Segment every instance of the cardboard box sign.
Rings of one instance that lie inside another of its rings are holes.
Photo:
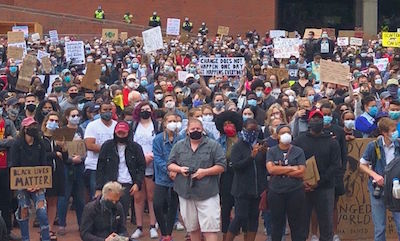
[[[23,59],[24,49],[19,47],[9,46],[7,49],[7,56],[9,59],[11,58],[15,60],[21,60]]]
[[[230,28],[225,26],[218,26],[217,34],[227,36],[229,33]]]
[[[121,40],[124,41],[127,39],[128,39],[128,32],[121,32],[120,35]]]
[[[87,70],[85,75],[82,80],[81,86],[84,88],[93,90],[97,90],[97,85],[96,80],[100,78],[101,72],[101,65],[100,65],[93,63],[88,63],[87,66]]]
[[[82,156],[81,157],[86,155],[86,148],[84,140],[73,140],[75,141],[70,141],[66,142],[66,144],[68,152],[69,157],[71,157],[71,158],[76,155]]]
[[[307,29],[306,28],[303,36],[303,39],[308,39],[308,35],[310,31],[313,31],[314,33],[314,39],[318,39],[320,38],[322,33],[322,29],[308,28]]]
[[[105,40],[115,41],[118,40],[119,36],[118,33],[118,29],[102,29],[102,38]]]
[[[53,137],[55,140],[64,141],[72,141],[73,138],[75,134],[75,130],[67,127],[62,127],[64,128],[59,128],[54,131]]]
[[[313,156],[306,160],[306,168],[305,173],[303,179],[306,182],[310,185],[313,186],[317,185],[320,179],[319,171],[318,170],[315,157]]]
[[[9,31],[7,34],[7,42],[10,43],[14,43],[25,42],[24,33],[25,32],[13,32]]]
[[[350,72],[350,68],[348,65],[344,65],[340,63],[330,61],[321,59],[320,64],[320,78],[322,82],[328,83],[332,83],[345,86],[348,86],[349,83],[348,76]]]
[[[10,190],[22,190],[35,187],[41,188],[52,188],[52,166],[36,166],[34,167],[14,167],[10,168]]]
[[[279,86],[282,81],[282,80],[290,78],[289,77],[288,70],[283,68],[273,68],[271,69],[267,69],[267,79],[269,79],[271,75],[277,75]]]

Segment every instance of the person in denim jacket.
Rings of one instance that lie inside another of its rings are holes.
[[[370,194],[372,217],[374,225],[374,241],[385,241],[386,239],[385,235],[386,229],[386,209],[383,196],[382,198],[383,193],[378,191],[379,189],[383,190],[384,180],[384,171],[386,166],[398,156],[400,155],[400,144],[398,138],[398,132],[396,128],[397,123],[389,118],[383,118],[377,123],[381,134],[376,140],[369,143],[360,161],[360,169],[364,172],[369,175],[370,179],[368,183],[368,189]],[[392,212],[399,238],[400,238],[400,212]]]
[[[178,140],[177,131],[177,122],[178,118],[176,113],[169,112],[164,116],[162,124],[164,131],[160,133],[154,138],[153,143],[154,166],[155,178],[154,201],[154,209],[156,218],[160,228],[163,240],[172,240],[171,236],[175,221],[178,205],[178,195],[173,189],[173,181],[177,173],[167,171],[167,161],[172,148]],[[164,212],[165,203],[167,204],[168,208],[166,216]]]

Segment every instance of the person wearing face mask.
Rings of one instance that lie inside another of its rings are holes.
[[[385,91],[385,90],[382,79],[380,75],[376,75],[374,78],[374,79],[371,90],[371,94],[375,95],[378,99],[379,97],[379,95]]]
[[[12,156],[10,167],[21,167],[44,166],[53,165],[47,162],[45,146],[39,132],[38,124],[33,117],[27,117],[22,121],[21,126],[22,126],[18,136],[12,145],[10,151],[10,156]],[[17,191],[18,209],[16,213],[16,220],[18,221],[21,232],[22,240],[30,240],[29,233],[29,209],[27,204],[33,200],[37,218],[40,225],[40,233],[42,240],[50,240],[49,229],[49,224],[47,214],[47,208],[45,196],[45,192],[43,189],[35,188],[27,188],[29,189]]]
[[[173,184],[177,173],[168,171],[167,168],[168,157],[174,145],[179,139],[177,133],[178,132],[177,121],[178,116],[172,112],[168,112],[163,119],[163,123],[164,131],[156,136],[153,141],[154,166],[155,176],[154,203],[154,212],[161,231],[162,240],[172,240],[172,234],[178,207],[178,195],[173,189]],[[169,209],[165,210],[165,205],[167,205]]]
[[[311,186],[308,182],[304,182],[304,186],[306,193],[306,211],[304,223],[306,225],[304,237],[308,237],[310,224],[311,214],[314,208],[316,213],[318,222],[320,235],[319,240],[324,241],[328,241],[333,239],[333,212],[334,206],[335,176],[337,175],[340,165],[341,158],[340,155],[340,147],[337,140],[329,134],[324,132],[323,114],[319,109],[311,111],[308,118],[309,131],[306,133],[294,139],[293,144],[303,149],[306,160],[314,156],[321,179],[315,186]]]
[[[265,110],[260,107],[257,102],[257,95],[253,92],[251,92],[247,94],[247,104],[251,109],[254,114],[254,119],[257,120],[257,121],[259,125],[263,125],[265,120],[266,114]]]
[[[312,106],[308,98],[299,98],[298,101],[298,110],[295,114],[293,119],[292,120],[289,124],[291,128],[293,137],[295,138],[299,136],[302,133],[304,133],[308,131],[308,117],[310,112],[312,108]]]
[[[397,100],[398,98],[398,89],[399,83],[397,79],[389,79],[386,84],[387,86],[387,92],[388,90],[394,100]]]
[[[137,227],[131,236],[132,239],[137,239],[143,236],[143,217],[145,202],[147,200],[150,217],[150,238],[157,238],[158,234],[155,227],[156,221],[153,207],[154,185],[153,176],[154,178],[154,155],[152,151],[152,144],[156,135],[161,132],[161,127],[157,121],[153,117],[153,108],[149,102],[142,102],[136,106],[133,114],[132,135],[134,141],[141,145],[145,158],[146,164],[144,181],[141,189],[134,197],[136,221]]]
[[[200,240],[202,233],[207,241],[217,241],[220,228],[220,203],[218,183],[220,174],[223,173],[226,167],[226,161],[223,149],[219,143],[203,135],[204,131],[201,121],[194,119],[189,119],[187,131],[187,137],[183,140],[175,144],[170,153],[167,166],[169,171],[177,172],[174,183],[174,189],[179,196],[180,210],[186,229],[190,234],[191,240]]]
[[[231,157],[233,174],[232,187],[231,193],[234,197],[235,215],[229,226],[229,232],[227,233],[225,241],[233,241],[240,231],[240,228],[244,229],[244,241],[254,241],[258,227],[258,222],[259,212],[258,208],[261,193],[266,189],[266,171],[265,167],[266,161],[266,146],[257,143],[257,137],[259,133],[259,128],[257,122],[253,119],[247,119],[244,123],[240,139],[232,146]]]
[[[121,121],[116,124],[114,131],[114,138],[104,142],[100,150],[97,166],[96,179],[96,192],[99,196],[104,185],[110,181],[118,181],[124,189],[124,191],[121,196],[120,201],[123,207],[125,220],[128,213],[131,202],[131,197],[140,190],[144,179],[145,159],[142,149],[139,144],[133,141],[129,135],[130,131],[130,127],[128,123],[124,121]]]
[[[296,92],[296,95],[301,95],[304,91],[305,88],[309,86],[313,86],[311,81],[309,81],[308,77],[308,73],[306,69],[304,68],[300,68],[298,71],[298,81],[295,82],[291,87],[292,90]]]
[[[330,39],[329,38],[328,34],[324,31],[321,36],[321,38],[318,42],[317,44],[318,48],[318,52],[321,54],[321,58],[326,59],[330,59],[333,57],[333,53],[335,46],[334,42]]]
[[[77,107],[77,105],[78,104],[74,103],[74,99],[78,96],[78,89],[76,85],[71,85],[67,88],[67,92],[68,97],[61,102],[60,105],[61,112],[64,112],[66,109],[74,107]]]
[[[234,205],[234,199],[230,192],[232,187],[233,176],[233,172],[231,158],[232,149],[234,145],[238,140],[239,134],[242,129],[243,122],[241,117],[238,113],[231,111],[225,111],[216,117],[216,125],[217,129],[220,133],[220,136],[217,141],[221,144],[225,154],[227,163],[226,171],[221,174],[220,183],[221,209],[221,220],[222,232],[225,238],[230,222],[230,216],[232,209]]]
[[[37,105],[37,98],[34,94],[30,93],[28,93],[25,97],[25,116],[28,117],[34,117]]]
[[[114,240],[120,236],[127,237],[128,233],[126,227],[126,221],[122,204],[119,201],[124,193],[124,189],[121,184],[115,181],[105,183],[101,191],[102,195],[97,199],[86,204],[82,216],[82,223],[80,226],[80,236],[83,241],[90,241],[99,240],[110,241]]]
[[[215,93],[213,99],[213,104],[214,108],[213,109],[213,113],[216,115],[218,115],[225,111],[225,107],[224,109],[225,104],[224,97],[222,93]]]
[[[268,204],[271,211],[272,233],[271,241],[280,241],[282,237],[282,230],[286,223],[286,215],[291,229],[291,236],[292,240],[301,240],[305,241],[307,236],[305,230],[306,224],[305,216],[306,212],[305,208],[306,204],[306,200],[303,185],[303,176],[305,172],[305,155],[302,149],[296,146],[291,144],[292,140],[291,130],[289,126],[285,125],[280,125],[276,128],[279,139],[279,144],[270,148],[267,153],[267,161],[266,166],[271,178],[268,185]]]
[[[288,64],[286,66],[287,71],[288,69],[289,79],[289,83],[291,83],[291,84],[298,80],[298,73],[299,67],[297,63],[297,60],[295,56],[290,56]]]
[[[163,104],[164,108],[166,108],[168,112],[171,112],[181,117],[181,119],[185,119],[187,118],[185,114],[183,112],[176,108],[176,98],[174,95],[170,94],[166,94],[163,100]]]
[[[371,210],[372,214],[371,214],[374,225],[374,240],[386,240],[385,232],[386,228],[386,216],[387,210],[385,204],[385,200],[392,195],[390,191],[387,190],[390,188],[385,188],[384,194],[385,198],[382,197],[382,192],[376,193],[376,187],[383,187],[392,184],[392,180],[386,180],[385,170],[400,154],[399,134],[396,128],[397,122],[385,117],[379,120],[378,127],[381,135],[376,140],[369,142],[360,161],[360,170],[365,173],[370,177],[368,181],[368,189],[370,194]],[[395,223],[398,236],[400,238],[400,212],[391,212]]]
[[[85,130],[84,139],[86,145],[87,151],[87,155],[85,161],[85,182],[88,189],[90,199],[94,199],[96,190],[96,172],[99,154],[102,144],[106,141],[114,138],[114,132],[116,121],[112,120],[112,106],[110,102],[103,102],[100,106],[100,118],[94,120],[88,124]]]
[[[35,114],[35,120],[37,120],[41,125],[46,115],[52,111],[57,111],[57,105],[53,102],[49,100],[42,100],[37,107],[37,110]]]
[[[133,74],[129,74],[127,77],[125,82],[124,83],[124,87],[122,91],[123,95],[123,100],[124,106],[128,106],[129,104],[128,96],[132,91],[137,89],[139,86],[139,84],[137,82],[136,76]]]
[[[19,73],[18,68],[16,64],[10,61],[7,74],[7,78],[8,86],[7,84],[8,91],[16,91],[16,85],[18,78]]]
[[[372,96],[367,96],[362,99],[362,109],[363,113],[358,117],[357,118],[355,122],[355,128],[363,133],[364,138],[368,137],[372,137],[376,134],[373,132],[377,129],[375,117],[377,116],[377,115],[379,111],[376,102],[375,98]]]
[[[47,203],[48,217],[53,218],[56,216],[56,211],[57,207],[58,197],[64,196],[65,192],[65,164],[68,158],[68,154],[64,140],[58,140],[53,137],[55,132],[59,127],[59,117],[57,112],[51,111],[46,116],[43,121],[41,128],[43,135],[43,141],[46,153],[47,162],[52,166],[52,188],[46,190],[46,194],[45,194]],[[50,235],[52,240],[56,237],[56,233],[54,229],[51,224],[53,224],[52,220],[50,220]]]
[[[356,138],[362,138],[362,133],[359,131],[355,129],[355,117],[354,113],[350,110],[347,110],[343,112],[341,116],[341,120],[343,124],[343,128],[345,135],[346,142],[347,141],[351,141],[355,139]]]
[[[12,97],[8,99],[3,106],[3,113],[8,113],[5,115],[3,115],[3,118],[8,121],[12,122],[12,123],[18,131],[19,128],[20,130],[20,125],[24,117],[20,114],[20,110],[18,106],[18,99],[14,97]]]
[[[64,95],[63,91],[62,82],[59,78],[55,78],[57,79],[53,82],[52,87],[52,93],[56,94],[57,95],[58,103],[61,103],[64,99]]]
[[[256,93],[257,99],[262,101],[262,106],[261,104],[262,109],[267,110],[268,110],[271,105],[275,103],[276,103],[276,99],[271,94],[272,88],[266,88],[265,85],[262,80],[258,79],[257,78],[251,85],[251,90]]]
[[[391,101],[388,110],[388,114],[389,118],[395,121],[397,121],[397,130],[400,131],[400,102],[398,101]]]

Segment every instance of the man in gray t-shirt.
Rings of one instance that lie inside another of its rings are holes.
[[[188,137],[175,144],[171,151],[168,162],[168,171],[177,173],[174,183],[174,189],[177,193],[179,197],[181,214],[186,228],[190,234],[192,240],[201,240],[201,233],[205,235],[206,240],[217,241],[218,237],[217,234],[220,230],[220,204],[218,184],[219,184],[219,175],[226,169],[226,160],[224,152],[221,146],[215,141],[203,135],[204,130],[201,122],[196,119],[190,119],[188,124],[187,131]]]

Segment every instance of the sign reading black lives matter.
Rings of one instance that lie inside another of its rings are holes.
[[[52,166],[36,166],[34,167],[12,167],[10,170],[10,190],[21,190],[35,187],[42,188],[52,188]]]
[[[201,75],[206,76],[224,75],[231,76],[239,76],[243,74],[243,70],[245,65],[245,59],[241,57],[235,57],[231,58],[200,58],[199,63],[200,63]]]

